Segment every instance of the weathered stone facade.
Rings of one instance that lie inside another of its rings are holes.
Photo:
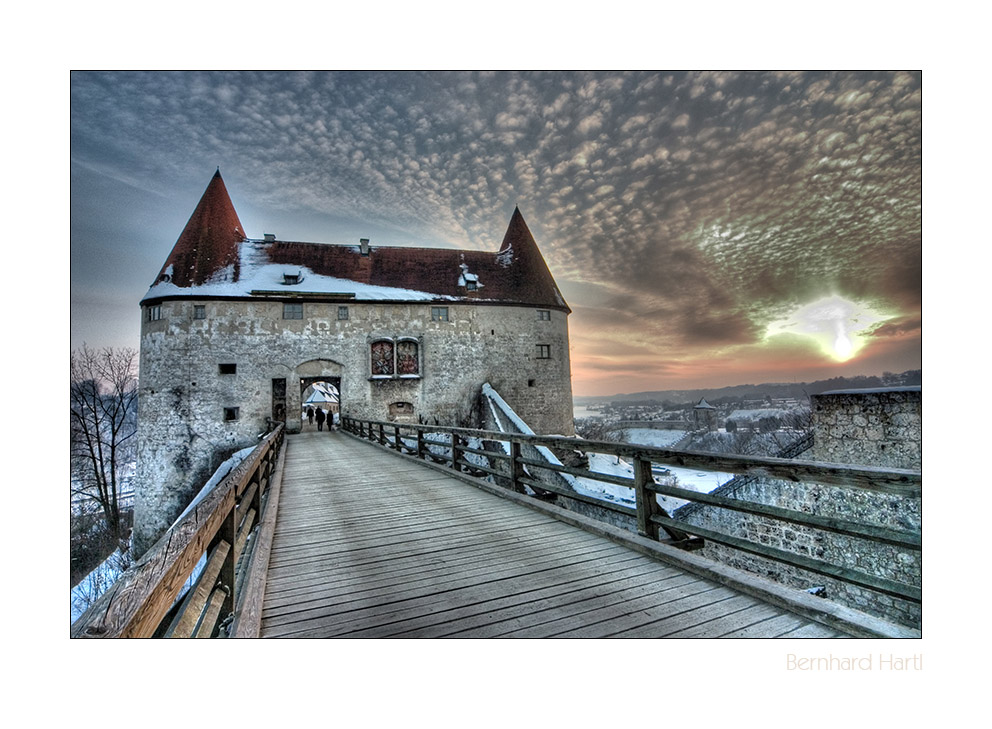
[[[840,391],[813,396],[813,447],[799,457],[810,460],[916,470],[920,469],[921,437],[920,387],[884,390]],[[875,542],[711,506],[692,505],[676,512],[675,517],[687,523],[916,587],[921,586],[922,556],[919,550]],[[920,531],[922,516],[921,499],[826,485],[756,478],[739,480],[740,485],[719,495],[793,510],[904,531]],[[921,624],[921,605],[709,541],[700,554],[801,589],[824,587],[827,599],[916,628]]]
[[[922,412],[921,387],[907,387],[858,390],[839,390],[812,396],[812,413],[816,434],[813,451],[813,459],[821,461],[920,470],[922,460]]]
[[[473,407],[483,384],[489,381],[526,420],[542,432],[573,434],[567,308],[517,211],[499,253],[374,248],[243,240],[215,243],[216,230],[235,225],[236,217],[217,175],[156,282],[142,302],[142,322],[135,539],[137,551],[145,550],[169,526],[228,452],[254,444],[272,420],[285,421],[290,432],[301,429],[302,393],[311,382],[325,380],[339,389],[341,415],[380,420],[400,419],[454,425],[473,425]],[[299,255],[304,263],[290,268],[286,255]],[[235,249],[221,256],[210,246]]]

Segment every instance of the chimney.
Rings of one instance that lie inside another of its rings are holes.
[[[361,238],[360,241],[360,247],[361,255],[368,256],[370,252],[370,241],[366,238]]]

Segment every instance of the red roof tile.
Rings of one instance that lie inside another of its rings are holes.
[[[237,268],[239,260],[239,244],[246,239],[243,229],[218,169],[207,187],[160,273],[159,278],[164,274],[170,275],[172,283],[180,287],[201,285],[217,272],[232,264]]]
[[[513,303],[569,310],[519,210],[515,209],[498,253],[435,248],[371,247],[367,255],[361,255],[358,246],[279,241],[255,241],[249,244],[271,264],[309,269],[314,274],[375,286],[429,294],[440,298]],[[202,286],[213,275],[234,263],[232,282],[239,281],[239,247],[244,239],[241,226],[218,170],[166,263],[163,273],[173,266],[171,284],[181,289]],[[478,289],[469,290],[464,284],[463,274],[470,274],[478,283]],[[155,285],[146,298],[155,297]],[[397,301],[405,295],[398,290]]]

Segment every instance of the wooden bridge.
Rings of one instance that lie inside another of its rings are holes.
[[[786,637],[911,636],[920,634],[723,566],[685,550],[689,540],[656,510],[640,508],[639,535],[519,493],[536,463],[520,454],[528,436],[509,437],[508,489],[464,474],[466,452],[484,453],[458,437],[462,429],[450,429],[448,466],[433,464],[423,427],[403,437],[391,423],[350,424],[354,434],[321,432],[283,436],[282,426],[265,438],[255,453],[182,520],[71,628],[73,637],[173,636],[178,637],[562,637]],[[888,482],[907,481],[906,473],[889,473]],[[388,444],[411,455],[402,456],[381,447]],[[650,473],[650,463],[640,463],[638,474]],[[197,572],[198,580],[184,588],[188,575]]]

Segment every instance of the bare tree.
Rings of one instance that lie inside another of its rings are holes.
[[[124,471],[133,458],[136,423],[137,382],[136,378],[137,352],[131,348],[91,350],[85,347],[71,354],[70,381],[71,456],[72,470],[71,492],[73,497],[95,501],[103,513],[108,529],[120,542],[124,537],[119,499]]]

